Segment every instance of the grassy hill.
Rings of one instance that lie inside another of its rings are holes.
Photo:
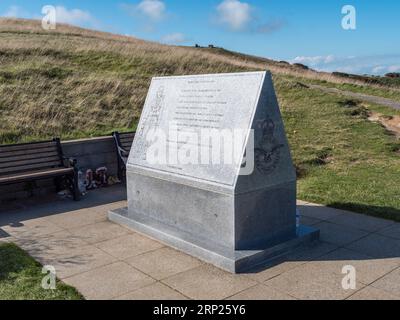
[[[368,120],[369,111],[377,111],[388,117],[399,116],[400,112],[380,106],[347,99],[340,95],[329,95],[308,85],[318,84],[400,100],[400,87],[396,82],[384,81],[370,81],[366,78],[354,78],[309,70],[282,62],[232,52],[219,48],[200,48],[168,46],[127,37],[62,25],[55,31],[43,31],[37,21],[0,19],[0,143],[27,141],[59,136],[65,139],[109,134],[112,130],[129,130],[135,128],[138,121],[151,78],[155,76],[265,70],[272,71],[287,131],[299,177],[299,198],[374,215],[400,220],[400,142],[381,125]]]

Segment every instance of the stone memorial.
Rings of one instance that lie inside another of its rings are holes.
[[[319,237],[319,231],[309,227],[296,225],[296,176],[270,72],[241,73],[153,78],[138,127],[127,165],[127,183],[128,207],[109,212],[109,220],[129,227],[182,251],[234,273],[242,272]]]

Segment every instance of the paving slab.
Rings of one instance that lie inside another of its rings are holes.
[[[354,213],[349,212],[344,214],[333,217],[327,220],[327,221],[331,222],[335,224],[341,225],[369,232],[375,232],[383,229],[393,225],[395,222],[387,220]]]
[[[0,237],[0,243],[12,243],[16,241],[16,239],[12,237],[8,236],[2,236],[4,237]]]
[[[301,224],[304,225],[309,226],[313,226],[320,223],[324,221],[325,220],[322,220],[306,216],[301,216]]]
[[[400,296],[396,296],[391,294],[391,293],[369,286],[368,286],[357,292],[353,295],[348,298],[348,300],[356,300],[360,301],[371,300],[399,300]]]
[[[60,214],[56,214],[48,217],[47,220],[51,222],[61,228],[66,229],[71,229],[83,227],[88,225],[107,221],[106,215],[101,212],[99,212],[90,208],[84,208],[86,209],[77,210]]]
[[[34,238],[27,236],[16,239],[16,244],[29,253],[29,254],[38,259],[44,258],[53,259],[58,257],[62,254],[71,254],[75,251],[88,245],[88,243],[80,238],[73,235],[66,230],[58,232],[52,234],[39,236]]]
[[[366,254],[377,259],[385,259],[389,258],[400,259],[400,240],[395,239],[387,237],[377,234],[371,234],[365,237],[346,246],[348,247],[346,248]]]
[[[399,268],[386,275],[372,284],[372,287],[383,290],[391,294],[399,297],[400,300],[400,268]]]
[[[228,300],[296,300],[295,298],[286,293],[285,293],[263,284],[260,284],[245,290],[227,299]]]
[[[337,275],[321,270],[316,274],[302,273],[305,272],[316,271],[302,266],[272,279],[268,280],[265,284],[277,290],[282,291],[298,299],[305,300],[343,300],[355,293],[357,290],[344,290],[341,285],[342,278]],[[360,283],[358,289],[365,287]]]
[[[302,215],[302,222],[320,228],[322,241],[310,246],[299,248],[267,265],[261,265],[245,274],[233,275],[159,243],[147,237],[106,221],[107,211],[126,206],[126,202],[123,188],[114,187],[92,191],[79,202],[57,199],[41,201],[28,200],[0,211],[0,243],[13,241],[41,263],[55,266],[58,277],[73,285],[89,299],[119,299],[136,300],[163,299],[259,299],[263,300],[286,299],[355,299],[359,300],[400,299],[400,224],[305,202],[298,201]],[[344,265],[352,265],[356,268],[357,289],[348,291],[340,287],[344,276],[341,271]]]
[[[298,202],[298,207],[300,211],[301,215],[301,216],[308,217],[320,220],[327,220],[332,218],[346,213],[346,211],[341,210],[327,207],[322,205],[310,203]]]
[[[188,300],[185,296],[163,284],[159,282],[153,284],[137,290],[116,298],[115,300]]]
[[[72,229],[68,229],[73,235],[81,238],[89,243],[94,244],[104,241],[114,239],[124,235],[131,234],[132,232],[125,228],[113,223],[106,221],[108,222],[101,222],[82,227]]]
[[[58,278],[62,279],[83,273],[96,268],[107,265],[117,261],[117,259],[97,248],[93,246],[89,245],[72,251],[65,251],[55,256],[51,257],[45,256],[41,256],[41,260],[42,264],[54,266],[56,270]]]
[[[354,266],[356,273],[356,282],[360,281],[364,284],[370,284],[399,267],[400,265],[400,261],[398,258],[376,259],[365,254],[344,248],[341,248],[321,257],[315,261],[312,262],[312,266],[317,269],[322,269],[342,276],[342,271],[345,266]]]
[[[378,232],[379,234],[390,238],[394,238],[400,240],[400,223],[395,223],[395,224],[388,227]]]
[[[219,269],[210,265],[204,265],[199,267],[173,276],[162,281],[164,283],[192,299],[209,300],[218,300],[227,298],[253,286],[257,285],[257,282],[243,275],[235,275]]]
[[[137,256],[147,252],[156,250],[160,248],[164,247],[164,245],[160,243],[149,238],[143,236],[137,233],[129,233],[129,234],[113,239],[105,241],[95,244],[95,246],[115,257],[122,260]]]
[[[34,238],[53,233],[58,232],[63,230],[63,229],[49,221],[45,218],[39,218],[35,219],[18,221],[2,226],[1,229],[6,233],[13,237],[18,238]]]
[[[126,260],[127,263],[156,279],[161,280],[191,269],[193,269],[203,264],[200,260],[183,253],[167,247],[136,256]]]
[[[320,240],[326,242],[334,244],[339,246],[343,246],[349,244],[366,236],[370,233],[350,227],[337,225],[333,223],[327,222],[323,222],[314,226],[320,230]]]
[[[254,268],[248,272],[248,275],[255,280],[260,282],[264,282],[267,280],[277,276],[295,268],[304,264],[312,260],[336,249],[337,247],[335,245],[323,242],[318,242],[313,245],[291,253],[278,259],[270,263],[266,264],[259,265],[258,267]]]
[[[65,279],[64,282],[75,287],[80,292],[89,300],[99,300],[112,299],[149,285],[156,281],[146,275],[123,262],[117,262],[112,264],[102,267]]]

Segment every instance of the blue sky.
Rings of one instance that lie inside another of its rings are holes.
[[[319,70],[359,73],[382,74],[389,72],[400,72],[400,20],[398,16],[400,12],[400,2],[392,0],[323,0],[149,0],[123,0],[119,1],[91,0],[80,1],[74,0],[55,1],[23,0],[0,0],[0,16],[8,16],[41,19],[41,10],[44,5],[52,5],[57,8],[57,20],[61,22],[172,44],[191,45],[197,43],[201,45],[212,44],[233,50],[280,60],[303,63]],[[344,5],[352,5],[356,10],[356,30],[346,30],[342,29],[342,9]]]

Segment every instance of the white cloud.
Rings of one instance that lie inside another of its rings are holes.
[[[0,15],[3,17],[14,18],[26,18],[30,17],[30,14],[21,8],[21,7],[13,5],[8,8],[7,11]]]
[[[166,9],[166,6],[163,1],[157,0],[144,0],[137,6],[138,10],[151,19],[156,21],[160,20],[164,17]]]
[[[400,63],[399,65],[395,65],[381,66],[377,66],[374,68],[373,69],[373,73],[376,74],[396,73],[400,72]]]
[[[326,56],[299,56],[293,59],[292,62],[294,63],[298,63],[307,64],[307,65],[312,67],[317,66],[323,64],[328,64],[334,62],[336,59],[337,58],[333,55],[330,55]]]
[[[58,23],[64,23],[76,25],[89,24],[96,24],[96,20],[95,19],[89,12],[78,9],[73,9],[69,10],[66,8],[62,6],[57,6],[55,7],[56,11],[56,19]]]
[[[387,55],[365,56],[351,56],[343,57],[332,55],[328,55],[326,56],[299,56],[290,61],[293,63],[301,63],[320,71],[335,72],[333,71],[358,74],[383,75],[392,72],[400,72],[400,55]]]
[[[172,33],[164,36],[161,41],[164,43],[169,44],[181,44],[187,42],[188,40],[184,34],[180,33]]]
[[[78,9],[68,9],[62,6],[55,6],[56,14],[56,23],[65,23],[73,25],[90,26],[88,25],[97,27],[100,25],[97,21],[89,12]],[[44,15],[34,14],[26,11],[18,6],[10,6],[4,14],[0,15],[4,17],[21,18],[28,18],[41,19]]]
[[[249,25],[252,20],[252,7],[248,3],[237,0],[225,0],[217,6],[217,18],[219,23],[226,26],[230,29],[234,31],[238,31],[245,30]]]
[[[121,7],[131,15],[134,16],[138,16],[142,18],[149,19],[153,22],[157,22],[163,20],[166,15],[166,5],[163,1],[159,0],[143,0],[136,5],[126,4],[122,4]]]
[[[244,32],[268,34],[279,30],[287,24],[283,19],[277,18],[271,18],[266,21],[260,22],[257,16],[257,12],[256,8],[246,2],[238,0],[223,0],[216,8],[216,15],[215,19],[217,23],[234,32]]]

